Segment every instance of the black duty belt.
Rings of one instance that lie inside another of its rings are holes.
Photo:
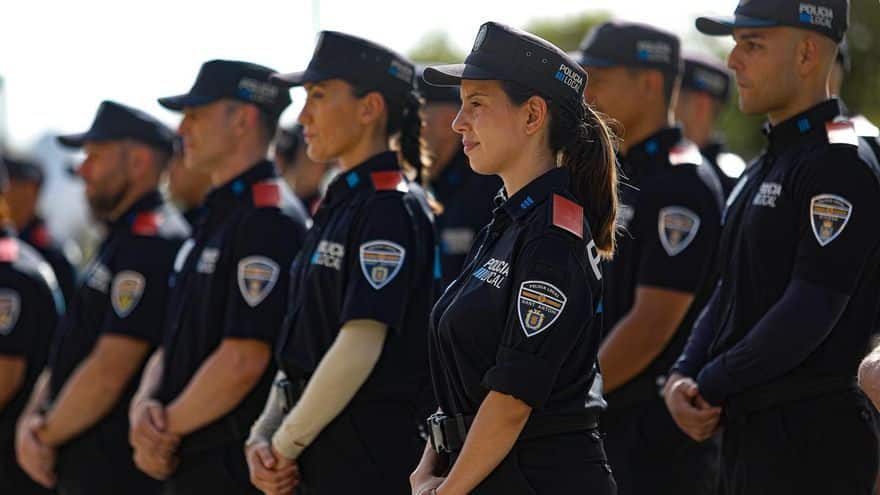
[[[442,413],[436,413],[427,419],[427,426],[432,446],[438,454],[451,454],[459,452],[463,446],[475,416],[459,414],[450,416]],[[520,434],[518,440],[526,440],[563,433],[592,430],[598,428],[598,418],[594,415],[569,416],[542,416],[530,418]]]

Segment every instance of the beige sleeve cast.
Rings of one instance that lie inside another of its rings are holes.
[[[322,359],[307,385],[300,399],[273,436],[272,443],[275,449],[289,459],[295,459],[348,404],[369,376],[379,359],[387,332],[387,325],[374,320],[351,320],[344,324],[333,344]]]

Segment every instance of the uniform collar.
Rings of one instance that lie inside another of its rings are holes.
[[[338,203],[363,187],[371,187],[371,174],[375,172],[397,170],[401,169],[395,152],[387,151],[375,155],[349,170],[338,174],[329,185],[323,201],[323,205],[330,205]]]
[[[160,206],[163,201],[160,193],[157,189],[147,193],[130,206],[128,210],[114,221],[109,222],[110,231],[123,230],[130,230],[137,219],[140,213],[153,210]]]
[[[506,194],[503,189],[495,201],[504,201],[499,207],[516,221],[546,200],[552,193],[568,190],[570,178],[569,171],[564,168],[555,168],[535,179],[511,197],[506,199]]]
[[[662,129],[630,148],[626,155],[622,157],[622,161],[627,164],[658,163],[664,163],[668,162],[669,151],[675,146],[682,141],[683,137],[682,130],[678,127],[668,127]]]
[[[431,187],[441,201],[446,197],[451,196],[459,188],[463,185],[471,171],[468,159],[462,150],[459,150],[452,158],[449,164],[443,170],[436,179],[431,181]]]
[[[721,153],[725,146],[721,142],[715,141],[710,141],[707,145],[701,148],[700,151],[708,160],[712,162],[716,162],[717,158]]]
[[[815,140],[825,140],[827,135],[826,124],[842,114],[840,102],[837,98],[832,98],[817,105],[774,126],[766,123],[763,129],[769,143],[770,152],[780,152],[799,143]]]
[[[258,182],[277,176],[276,170],[274,164],[267,160],[262,160],[235,178],[223,185],[213,189],[207,196],[205,203],[209,208],[224,204],[232,203],[243,197],[247,197],[247,193],[252,185]]]

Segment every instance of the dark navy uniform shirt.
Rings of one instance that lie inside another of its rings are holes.
[[[205,202],[206,213],[194,237],[185,242],[176,259],[171,302],[162,345],[164,365],[158,398],[167,405],[182,392],[205,360],[216,350],[225,338],[254,339],[274,343],[284,315],[289,283],[286,271],[301,245],[305,232],[305,218],[288,216],[281,209],[284,197],[274,164],[264,160],[209,194]],[[236,408],[227,415],[189,435],[181,446],[183,452],[205,448],[206,442],[214,446],[240,440],[261,411],[274,371],[271,365],[260,382]]]
[[[436,224],[439,235],[441,259],[443,274],[440,287],[445,288],[459,275],[472,245],[478,233],[490,220],[494,197],[503,184],[496,176],[486,176],[478,174],[471,169],[467,158],[463,152],[458,152],[438,177],[431,182],[430,186],[436,198],[443,206],[443,212],[437,219]]]
[[[306,378],[312,374],[334,341],[345,322],[362,319],[375,320],[388,326],[388,332],[379,361],[348,407],[367,402],[401,404],[411,408],[427,383],[427,367],[425,363],[428,316],[434,296],[436,257],[432,215],[423,190],[403,176],[395,154],[385,151],[333,179],[314,218],[314,223],[291,269],[292,288],[287,317],[277,349],[278,362],[290,378]]]
[[[51,268],[35,249],[15,238],[10,230],[3,228],[0,232],[0,356],[24,358],[26,364],[24,378],[17,392],[0,411],[0,459],[7,455],[14,455],[11,451],[15,424],[30,395],[34,383],[46,364],[52,336],[55,330],[60,313],[63,309],[63,299]]]
[[[724,198],[728,196],[735,186],[739,178],[746,167],[746,164],[741,157],[725,150],[724,144],[714,141],[699,150],[707,160],[709,165],[713,168],[721,184]]]
[[[621,162],[624,177],[620,187],[620,210],[618,221],[623,230],[618,236],[617,250],[612,261],[608,263],[604,309],[604,334],[610,333],[614,327],[633,307],[637,287],[646,286],[695,293],[703,280],[711,273],[719,235],[723,198],[720,184],[713,170],[705,161],[695,145],[683,139],[680,128],[666,128],[631,148]],[[608,395],[609,408],[616,408],[659,396],[657,378],[666,372],[680,352],[686,337],[676,332],[666,351],[638,376]]]
[[[429,351],[432,379],[439,406],[447,415],[476,413],[490,390],[514,396],[534,408],[532,417],[585,414],[589,391],[594,380],[601,325],[597,313],[602,295],[602,273],[598,254],[582,209],[569,191],[569,172],[565,169],[555,169],[534,180],[495,209],[491,222],[479,235],[464,270],[440,298],[433,311]]]
[[[65,304],[70,305],[76,286],[76,271],[70,262],[60,249],[55,245],[43,220],[35,216],[19,233],[19,237],[37,250],[52,268],[64,298]]]
[[[867,348],[870,334],[876,326],[880,296],[880,230],[877,219],[880,209],[880,172],[867,145],[859,140],[851,124],[832,122],[841,116],[838,100],[829,100],[766,130],[768,146],[757,162],[752,165],[729,199],[721,242],[721,280],[674,370],[698,379],[701,394],[712,403],[724,403],[727,411],[754,409],[854,385],[857,367]],[[809,323],[813,314],[826,313],[832,299],[847,301],[829,334],[815,337],[816,341],[806,342],[797,318]],[[809,286],[824,292],[828,299],[815,305],[794,302],[794,308],[779,305],[794,286]],[[792,320],[782,329],[766,325],[781,310]],[[778,369],[774,363],[785,362],[799,348],[807,356]],[[766,334],[762,346],[751,345],[752,340]]]
[[[53,344],[50,387],[53,400],[79,365],[92,351],[100,337],[108,334],[121,335],[141,340],[156,346],[159,342],[168,299],[168,282],[176,252],[188,233],[185,222],[173,208],[164,204],[159,193],[155,190],[141,198],[124,214],[108,226],[108,234],[99,247],[97,254],[85,270],[71,305],[61,322]],[[123,393],[111,412],[102,422],[121,422],[127,424],[128,404],[140,381],[140,373],[129,381]],[[120,439],[120,444],[127,447],[125,439]]]

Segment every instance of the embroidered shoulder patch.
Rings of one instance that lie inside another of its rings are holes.
[[[250,256],[239,260],[237,277],[239,288],[243,298],[250,307],[255,307],[261,303],[271,292],[277,281],[280,271],[279,265],[273,260],[264,256]]]
[[[138,215],[133,222],[131,229],[135,235],[146,236],[153,236],[157,235],[160,222],[161,222],[161,218],[159,214],[155,212],[146,212]]]
[[[384,171],[380,172],[373,172],[370,175],[375,191],[384,191],[397,190],[406,191],[406,183],[402,174],[398,171]]]
[[[549,328],[558,318],[562,313],[567,301],[566,295],[554,285],[543,281],[526,281],[521,284],[518,294],[518,313],[521,326],[527,338],[533,337]]]
[[[811,224],[813,232],[820,246],[825,247],[838,237],[843,231],[850,219],[853,207],[851,203],[841,196],[829,194],[816,195],[811,199],[810,208]]]
[[[363,273],[366,279],[374,289],[380,290],[395,278],[403,265],[406,253],[406,249],[395,243],[385,240],[376,240],[362,244],[359,249],[360,263]]]
[[[110,294],[111,298],[111,304],[116,314],[121,318],[127,317],[135,309],[142,297],[145,289],[146,282],[143,275],[135,271],[123,271],[116,274],[112,282]]]
[[[675,206],[662,208],[659,213],[658,224],[659,238],[662,246],[669,256],[676,256],[685,250],[691,243],[694,239],[699,229],[701,221],[699,216],[691,210],[683,207]]]
[[[583,208],[576,203],[554,193],[553,198],[553,214],[552,221],[554,225],[573,234],[579,238],[583,238]]]
[[[279,207],[281,203],[281,193],[279,185],[272,181],[265,181],[252,184],[252,196],[254,204],[257,208],[268,207]]]
[[[848,144],[854,146],[858,146],[858,135],[852,122],[846,121],[841,121],[837,122],[830,122],[826,123],[826,127],[828,142],[831,144]]]
[[[20,312],[20,297],[17,291],[10,289],[0,289],[0,335],[9,335],[14,328],[18,320]]]

